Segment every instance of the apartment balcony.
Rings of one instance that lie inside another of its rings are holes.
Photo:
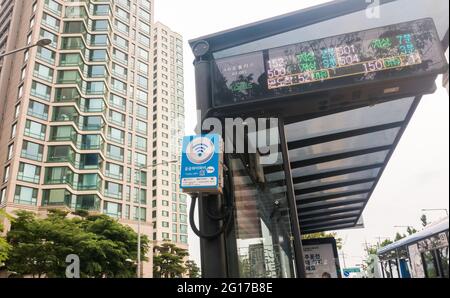
[[[51,190],[44,190],[43,195],[42,202],[42,206],[47,207],[66,207],[72,210],[83,210],[91,212],[100,212],[101,199],[96,195],[73,195],[68,191],[64,189],[53,189]]]

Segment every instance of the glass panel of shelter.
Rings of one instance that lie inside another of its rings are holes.
[[[375,14],[371,16],[370,11],[363,10],[335,18],[330,18],[324,21],[269,37],[214,53],[214,58],[218,58],[227,57],[238,54],[248,53],[269,48],[292,44],[310,40],[314,40],[336,35],[374,28],[424,18],[432,18],[435,23],[439,37],[443,39],[449,26],[448,12],[449,8],[449,1],[436,1],[430,6],[428,1],[418,0],[398,0],[381,5],[378,10],[373,11]],[[407,9],[407,13],[398,13],[405,11],[405,6]],[[378,18],[376,13],[379,13]]]
[[[257,151],[252,151],[257,153],[235,154],[230,154],[229,163],[229,168],[231,172],[236,211],[235,216],[235,225],[239,272],[239,277],[295,277],[295,272],[290,215],[287,200],[284,172],[278,173],[281,183],[271,183],[265,174],[265,169],[261,162],[262,155]],[[274,157],[272,164],[284,164],[281,154],[274,152],[270,155],[264,157]],[[276,133],[277,149],[279,146],[278,130],[270,132]],[[250,147],[256,146],[247,138]]]

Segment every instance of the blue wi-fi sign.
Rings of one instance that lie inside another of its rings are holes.
[[[223,149],[221,136],[216,134],[208,134],[204,135],[188,136],[183,138],[183,146],[180,176],[180,187],[184,192],[191,193],[200,192],[217,193],[222,191],[222,175]]]

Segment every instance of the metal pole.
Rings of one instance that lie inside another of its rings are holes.
[[[343,260],[344,269],[347,268],[345,258],[345,253],[343,252],[341,253]]]
[[[51,42],[51,40],[47,39],[43,39],[41,40],[40,40],[34,44],[26,46],[21,48],[15,49],[9,52],[0,53],[0,59],[6,56],[22,51],[29,49],[33,47],[40,46],[45,46],[50,44]]]
[[[294,251],[296,267],[297,278],[305,278],[306,276],[305,266],[303,252],[300,227],[296,201],[295,196],[295,192],[292,178],[291,165],[290,165],[288,149],[283,118],[278,118],[278,124],[279,136],[283,159],[285,174],[287,196],[288,204],[290,211],[291,223],[292,227],[292,231],[294,238]]]
[[[157,163],[149,165],[140,166],[138,169],[139,180],[138,187],[138,192],[137,196],[138,202],[138,215],[137,220],[138,218],[137,231],[138,236],[137,243],[138,247],[137,248],[137,267],[136,272],[137,278],[141,278],[142,274],[141,265],[141,199],[140,194],[141,196],[142,182],[142,170],[148,168],[154,167],[160,165],[164,165],[178,162],[178,160],[172,160],[167,162]]]
[[[141,183],[142,173],[142,165],[138,170],[139,179],[138,190],[137,199],[138,197],[138,223],[137,228],[138,232],[138,236],[137,243],[138,241],[137,254],[137,278],[141,278],[141,198],[140,200],[141,189],[142,181]]]
[[[229,277],[227,265],[227,256],[225,244],[225,237],[223,234],[214,239],[210,239],[200,238],[202,272],[202,277],[207,278],[224,278]],[[201,110],[201,119],[199,119],[197,132],[202,132],[202,122],[206,117],[208,110],[212,107],[210,84],[211,81],[210,68],[211,63],[207,55],[203,57],[197,57],[194,63],[195,71],[196,102],[197,110]],[[199,226],[201,231],[206,234],[214,233],[220,229],[223,223],[222,221],[215,220],[208,217],[207,211],[218,214],[221,213],[221,209],[223,198],[217,195],[205,195],[199,194],[198,201],[198,206]]]
[[[9,55],[22,51],[29,49],[36,46],[36,44],[35,44],[21,48],[13,50],[9,52],[7,52],[0,54],[0,58],[2,58]]]

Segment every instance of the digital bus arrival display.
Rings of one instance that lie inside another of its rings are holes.
[[[378,80],[402,78],[413,75],[421,75],[441,70],[444,66],[443,55],[439,39],[432,19],[423,19],[414,21],[311,41],[230,57],[215,60],[213,75],[214,106],[222,106],[255,100],[294,95]]]

